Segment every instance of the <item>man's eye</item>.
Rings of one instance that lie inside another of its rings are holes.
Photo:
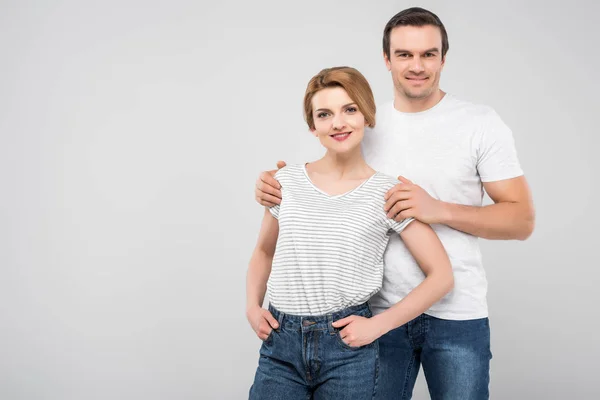
[[[397,56],[401,58],[407,58],[408,56],[408,54],[406,53],[399,53]]]
[[[426,53],[426,55],[424,56],[428,57],[432,57],[436,56],[432,53]]]

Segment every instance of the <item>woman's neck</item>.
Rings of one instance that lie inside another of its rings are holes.
[[[375,172],[365,161],[359,147],[356,150],[349,153],[334,153],[329,151],[320,159],[312,163],[310,168],[312,172],[324,175],[328,175],[337,179],[348,179],[352,180],[361,179],[365,179],[369,177]]]

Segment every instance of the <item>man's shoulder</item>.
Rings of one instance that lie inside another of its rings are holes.
[[[450,112],[465,113],[471,117],[480,118],[484,118],[496,116],[496,112],[493,107],[487,105],[464,100],[455,96],[451,94],[446,94],[447,98],[447,110],[452,111]]]

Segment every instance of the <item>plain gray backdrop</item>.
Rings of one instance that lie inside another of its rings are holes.
[[[245,320],[245,274],[263,213],[252,194],[257,175],[281,159],[289,163],[315,160],[323,151],[302,121],[302,99],[307,81],[322,68],[343,65],[356,67],[369,79],[379,103],[393,99],[392,82],[382,60],[381,37],[385,23],[400,10],[418,4],[438,14],[449,32],[450,48],[440,84],[443,89],[463,99],[493,106],[513,131],[520,160],[533,191],[538,227],[526,242],[481,241],[489,285],[489,303],[492,332],[491,399],[598,399],[599,300],[597,187],[598,172],[599,6],[593,2],[370,1],[211,1],[1,1],[0,8],[0,399],[37,399],[245,399],[254,375],[260,343]],[[422,373],[413,398],[429,399]]]

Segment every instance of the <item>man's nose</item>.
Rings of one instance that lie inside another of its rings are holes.
[[[412,72],[419,73],[424,71],[423,63],[421,58],[417,56],[418,57],[413,57],[413,59],[411,63],[410,68]]]

